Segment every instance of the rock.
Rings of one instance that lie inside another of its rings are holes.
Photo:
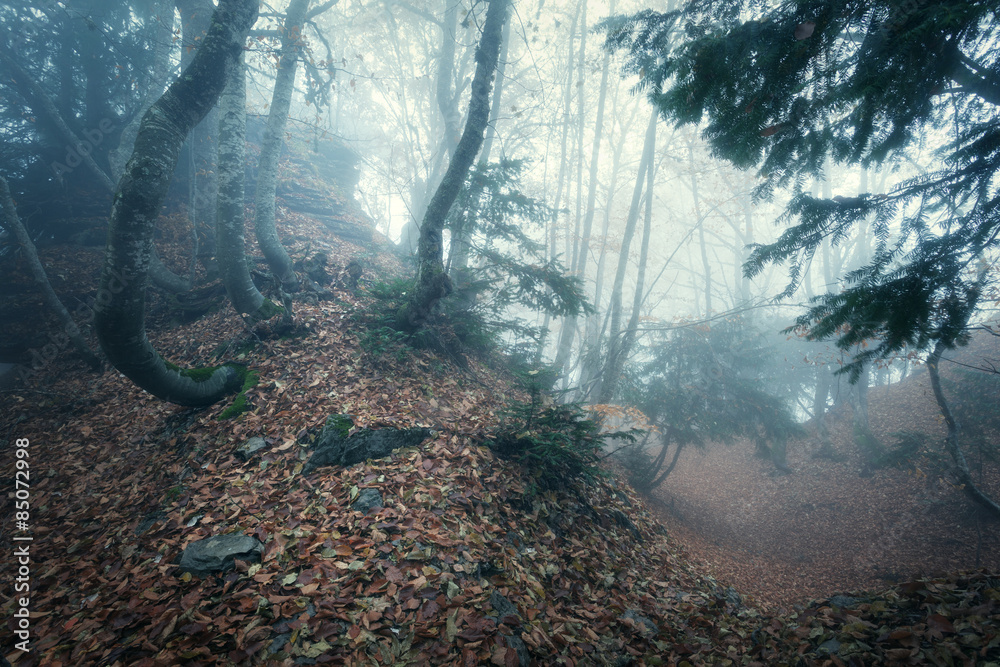
[[[820,644],[817,650],[820,653],[837,654],[842,644],[836,639],[831,639]]]
[[[235,452],[235,456],[244,461],[248,461],[258,451],[265,448],[267,445],[266,441],[260,437],[252,437],[242,444]]]
[[[378,491],[372,488],[365,488],[360,491],[356,500],[350,505],[351,509],[365,513],[367,513],[375,508],[380,508],[384,507],[382,496]]]
[[[658,628],[654,621],[632,610],[627,610],[622,617],[625,619],[632,620],[638,629],[650,632],[654,634],[658,633]]]
[[[509,648],[513,648],[517,654],[519,667],[529,667],[531,661],[531,657],[527,647],[521,638],[513,635],[501,635]]]
[[[202,577],[213,572],[224,572],[234,568],[236,559],[251,562],[259,562],[264,548],[263,544],[257,539],[237,533],[218,535],[194,542],[187,547],[182,554],[179,565],[182,570]]]
[[[397,449],[419,445],[433,433],[427,428],[362,430],[348,437],[347,434],[353,424],[348,417],[339,415],[329,417],[315,445],[315,451],[303,468],[302,474],[308,474],[320,467],[328,465],[349,466],[368,460],[385,457]]]
[[[731,586],[725,589],[723,597],[727,602],[735,607],[739,607],[742,606],[742,599],[740,595],[733,586]]]
[[[834,607],[839,607],[843,609],[849,609],[854,607],[857,603],[857,599],[844,595],[835,595],[829,599],[829,604]]]
[[[490,596],[490,601],[492,608],[496,611],[498,624],[504,621],[505,618],[512,617],[520,619],[519,613],[515,605],[494,589]]]

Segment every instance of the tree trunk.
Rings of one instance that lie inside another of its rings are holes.
[[[217,190],[218,145],[215,139],[219,123],[217,107],[213,107],[206,116],[192,131],[187,141],[191,159],[188,166],[189,204],[188,214],[194,229],[198,257],[211,279],[219,272],[214,262],[217,246],[215,235],[215,223]],[[188,66],[204,39],[210,26],[213,9],[212,0],[174,0],[181,17],[182,45],[180,64],[182,70]]]
[[[260,0],[220,0],[208,33],[189,66],[147,112],[140,127],[133,152],[114,198],[105,264],[100,283],[95,323],[102,349],[115,368],[142,388],[159,398],[183,405],[202,406],[212,404],[242,385],[241,372],[230,366],[190,373],[166,363],[149,342],[144,325],[148,271],[153,250],[154,227],[176,165],[182,144],[195,125],[204,118],[215,104],[225,86],[226,75],[241,56],[247,35],[257,16]]]
[[[284,130],[291,103],[298,60],[302,49],[301,33],[310,0],[291,0],[287,11],[282,34],[281,50],[266,129],[262,140],[258,166],[255,213],[255,230],[258,243],[272,271],[284,287],[291,291],[299,289],[298,278],[293,269],[292,261],[280,241],[275,224],[275,198],[279,161],[283,140]]]
[[[626,270],[628,265],[630,248],[636,227],[646,171],[650,165],[655,144],[655,129],[659,111],[654,107],[652,111],[645,136],[644,145],[627,219],[615,277],[610,297],[609,312],[610,323],[608,360],[614,359],[622,342],[618,339],[621,332],[622,304],[622,295]],[[613,390],[617,380],[608,376],[607,371],[610,365],[606,363],[597,397],[598,404],[610,401],[611,396],[608,389]]]
[[[947,345],[939,340],[927,361],[927,367],[933,392],[942,414],[947,428],[945,446],[955,465],[955,471],[963,490],[969,498],[982,507],[994,518],[1000,518],[1000,505],[986,494],[975,484],[958,440],[960,428],[951,411],[941,386],[938,369],[938,364]]]
[[[16,212],[15,206],[6,180],[0,175],[0,202],[6,221],[6,228],[13,232],[23,252],[35,280],[41,289],[49,306],[58,318],[65,333],[86,363],[95,371],[101,370],[102,365],[101,361],[85,342],[79,328],[53,289],[37,253],[35,246]]]
[[[493,75],[498,61],[503,24],[506,19],[508,0],[490,0],[476,56],[477,67],[473,81],[468,114],[464,131],[447,170],[428,207],[421,225],[418,246],[418,269],[415,287],[407,304],[402,307],[397,316],[397,328],[411,332],[419,329],[429,316],[435,304],[450,292],[451,286],[443,265],[443,229],[448,214],[482,145],[490,111],[490,95]]]
[[[655,149],[655,128],[657,115],[654,114],[651,129],[647,132],[644,153],[649,152],[649,158],[646,162],[646,202],[638,272],[632,310],[629,321],[621,337],[613,336],[609,346],[609,352],[598,398],[599,403],[609,403],[613,398],[625,364],[635,340],[644,294],[644,285],[651,230],[653,187],[655,172],[652,154]],[[623,261],[628,257],[624,255],[619,261]]]
[[[224,284],[230,300],[237,312],[248,315],[251,321],[265,320],[283,311],[263,296],[252,281],[246,261],[244,227],[245,205],[244,206],[246,103],[245,79],[246,69],[244,59],[240,58],[234,69],[230,72],[220,105],[218,136],[218,207],[216,215],[216,237],[219,242],[218,260]]]

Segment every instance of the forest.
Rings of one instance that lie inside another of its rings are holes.
[[[1000,665],[1000,107],[1000,3],[965,0],[666,0],[0,0],[0,587],[0,667],[231,665],[771,666]]]

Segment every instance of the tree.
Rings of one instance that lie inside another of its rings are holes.
[[[258,177],[256,190],[255,221],[256,237],[272,271],[284,287],[293,291],[298,290],[298,281],[289,256],[282,245],[277,233],[275,222],[275,196],[277,181],[278,164],[284,136],[284,129],[290,108],[298,60],[302,49],[302,32],[310,0],[291,0],[287,11],[281,39],[281,49],[271,104],[258,163]]]
[[[490,111],[490,95],[493,75],[498,62],[503,25],[507,17],[508,0],[490,0],[476,56],[477,67],[473,81],[466,125],[444,176],[429,204],[421,224],[418,245],[418,263],[416,284],[408,303],[398,312],[397,325],[401,330],[414,331],[420,328],[429,316],[434,305],[452,290],[443,263],[443,231],[448,214],[482,145]]]
[[[703,134],[716,154],[742,168],[756,167],[762,180],[756,196],[770,198],[778,188],[790,188],[792,195],[783,219],[792,223],[776,242],[756,247],[745,268],[752,277],[770,263],[790,263],[790,283],[783,295],[791,295],[817,249],[849,239],[854,227],[870,223],[876,239],[867,262],[846,274],[843,290],[816,297],[814,304],[798,321],[814,339],[836,338],[838,347],[854,355],[844,369],[856,383],[871,362],[910,350],[946,350],[961,342],[965,326],[974,313],[984,278],[975,266],[997,249],[1000,223],[995,174],[1000,163],[1000,119],[1000,58],[994,47],[998,29],[993,5],[960,1],[898,3],[880,0],[844,4],[821,0],[764,4],[744,1],[698,0],[679,12],[663,14],[650,11],[606,22],[609,46],[629,51],[628,70],[638,73],[651,98],[665,116],[679,123],[704,123]],[[872,166],[912,158],[916,147],[929,145],[935,149],[935,169],[902,181],[885,194],[819,197],[802,190],[806,177],[828,172],[827,164]],[[681,27],[685,39],[674,40]]]
[[[907,346],[929,350],[953,328],[949,312],[940,305],[954,287],[968,293],[974,283],[970,264],[996,246],[999,226],[994,175],[1000,163],[1000,125],[994,111],[1000,100],[1000,58],[991,47],[998,33],[991,5],[958,1],[902,4],[881,0],[845,4],[821,0],[763,5],[744,1],[698,0],[681,11],[664,14],[649,11],[607,22],[609,46],[629,51],[628,69],[636,73],[663,114],[679,123],[701,123],[715,154],[742,168],[756,167],[763,181],[755,194],[767,198],[779,187],[791,186],[792,196],[784,219],[795,222],[776,242],[757,247],[746,266],[751,276],[771,262],[790,262],[789,295],[802,275],[802,269],[826,238],[838,244],[861,222],[870,219],[877,239],[869,262],[846,275],[847,286],[841,293],[822,296],[803,318],[815,338],[836,337],[844,350],[864,340],[874,343],[856,353],[844,370],[857,379],[865,363],[894,354]],[[907,157],[918,142],[937,143],[938,170],[904,181],[884,195],[818,198],[801,190],[803,177],[822,173],[827,157],[840,164],[869,166]],[[682,28],[686,39],[675,40],[674,34]]]
[[[633,482],[638,488],[651,489],[662,483],[675,467],[682,449],[691,445],[702,446],[708,442],[727,442],[737,437],[747,437],[754,441],[760,453],[768,455],[778,469],[788,472],[785,456],[786,442],[800,430],[786,404],[762,378],[764,368],[773,367],[772,355],[759,331],[740,318],[733,317],[713,326],[692,324],[669,330],[647,350],[650,360],[632,368],[624,393],[628,400],[639,407],[656,428],[661,451],[651,458],[641,450],[630,455]],[[675,448],[670,464],[663,470],[671,444]]]
[[[230,300],[237,312],[248,315],[251,321],[267,319],[283,311],[263,296],[252,281],[246,261],[244,227],[245,208],[244,203],[246,111],[246,68],[244,59],[240,58],[229,75],[219,106],[218,151],[218,191],[215,235],[219,242],[217,254],[223,281]]]
[[[81,332],[68,311],[53,289],[38,255],[34,244],[16,212],[15,205],[6,180],[0,175],[0,208],[3,212],[7,229],[13,230],[35,280],[41,289],[49,306],[55,314],[69,339],[85,362],[94,370],[100,370],[103,364],[86,343]]]
[[[114,196],[104,270],[101,277],[95,324],[102,350],[116,368],[139,386],[160,398],[184,405],[209,405],[242,385],[241,372],[230,366],[194,371],[185,371],[165,361],[153,348],[145,333],[145,306],[148,271],[153,251],[154,226],[176,165],[182,143],[194,127],[216,103],[225,86],[227,73],[233,69],[242,54],[247,35],[256,18],[259,6],[258,0],[221,0],[204,41],[188,67],[147,112],[140,127],[133,152]]]

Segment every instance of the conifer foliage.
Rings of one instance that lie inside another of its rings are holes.
[[[651,10],[605,22],[609,47],[629,52],[627,70],[640,76],[640,85],[665,116],[681,124],[701,124],[715,154],[742,168],[756,167],[762,180],[755,194],[767,198],[778,188],[789,188],[792,195],[783,220],[790,225],[775,243],[756,247],[744,270],[754,276],[770,263],[789,263],[791,280],[785,294],[793,293],[810,258],[825,238],[841,242],[863,219],[872,221],[877,240],[870,262],[847,275],[843,292],[820,297],[800,322],[809,326],[814,337],[836,337],[843,350],[869,340],[845,369],[856,379],[867,361],[891,355],[907,346],[928,350],[941,340],[947,348],[955,344],[988,275],[977,265],[996,248],[1000,224],[995,173],[1000,162],[1000,129],[995,112],[1000,99],[1000,62],[996,48],[997,26],[994,3],[867,0],[764,3],[743,1],[695,0],[678,12],[658,13]],[[876,166],[912,158],[917,147],[937,151],[934,169],[900,183],[888,193],[818,199],[803,190],[807,176],[822,175],[826,164]]]

